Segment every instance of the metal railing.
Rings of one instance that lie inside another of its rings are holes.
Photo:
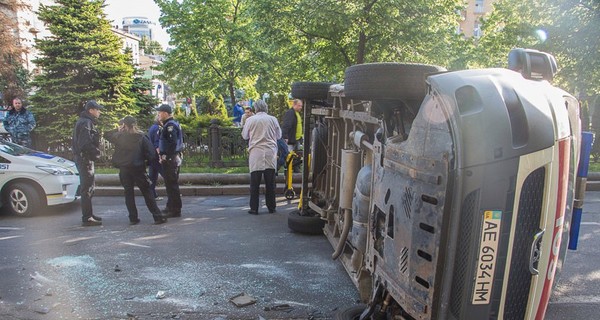
[[[247,141],[243,140],[241,136],[241,128],[229,127],[222,127],[215,123],[208,128],[198,128],[193,132],[184,132],[184,147],[183,154],[184,160],[182,165],[186,167],[242,167],[248,165],[248,160]],[[59,143],[49,143],[42,137],[38,136],[34,138],[33,145],[34,149],[72,160],[73,158],[72,149],[70,140]],[[100,167],[110,167],[114,148],[107,140],[101,138],[101,154],[100,159],[95,163]]]

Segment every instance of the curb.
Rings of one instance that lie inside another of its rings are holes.
[[[250,174],[191,174],[180,174],[179,181],[181,196],[207,196],[230,195],[249,195]],[[95,177],[96,185],[94,193],[97,196],[123,196],[124,192],[119,180],[118,174],[97,174]],[[285,188],[285,178],[283,174],[279,174],[276,178],[276,194],[283,194]],[[292,180],[294,189],[298,196],[301,188],[302,174],[294,174]],[[167,196],[162,177],[160,175],[158,181],[162,186],[156,186],[156,193],[162,197]],[[134,188],[136,197],[141,195],[138,188]],[[260,192],[264,194],[264,185],[261,183]]]

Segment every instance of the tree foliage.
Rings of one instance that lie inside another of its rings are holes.
[[[149,38],[145,36],[143,37],[142,37],[139,43],[139,48],[143,50],[145,55],[160,55],[164,54],[164,51],[161,44],[158,41],[149,39]]]
[[[28,6],[21,0],[4,0],[0,2],[0,31],[0,91],[2,94],[4,104],[10,104],[15,97],[23,97],[26,90],[28,78],[28,72],[23,66],[22,54],[25,52],[25,48],[21,45],[17,35],[18,22],[15,14],[20,10],[26,9]]]
[[[121,40],[111,32],[111,26],[103,10],[104,0],[56,0],[54,5],[40,5],[39,17],[47,26],[52,33],[51,37],[36,40],[36,45],[42,55],[34,62],[45,71],[34,79],[34,84],[38,89],[32,99],[35,104],[38,121],[38,131],[52,142],[69,140],[73,124],[86,100],[95,99],[106,106],[100,121],[108,123],[115,123],[117,119],[125,115],[138,113],[138,107],[134,103],[131,88],[134,70],[131,61],[131,56],[121,52]]]
[[[177,47],[167,54],[167,59],[160,67],[174,90],[186,96],[204,95],[216,91],[220,87],[224,88],[231,99],[235,101],[235,90],[241,78],[249,75],[252,67],[251,52],[253,48],[252,28],[250,27],[251,17],[247,9],[248,0],[155,0],[162,12],[160,23],[169,30],[171,41]]]

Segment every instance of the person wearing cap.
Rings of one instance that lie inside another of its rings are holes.
[[[170,217],[180,217],[181,213],[182,203],[178,181],[179,177],[179,168],[182,162],[181,153],[183,149],[183,139],[181,127],[178,122],[173,119],[172,114],[172,108],[166,104],[162,104],[157,110],[157,115],[163,127],[159,139],[159,152],[160,162],[163,168],[163,174],[167,196],[167,201],[166,208],[162,211]]]
[[[72,142],[72,149],[74,153],[74,159],[79,173],[82,216],[82,226],[98,226],[102,224],[102,219],[93,214],[92,202],[91,200],[94,192],[95,180],[95,175],[94,162],[100,158],[100,134],[96,127],[98,118],[100,117],[101,111],[104,107],[94,100],[90,100],[86,102],[84,109],[80,114],[74,128]]]
[[[9,110],[3,121],[4,128],[10,135],[13,142],[26,147],[31,147],[32,142],[30,134],[37,124],[32,113],[23,106],[21,99],[15,98],[13,101],[12,109]]]
[[[277,140],[281,138],[282,132],[277,119],[272,116],[267,114],[268,110],[267,104],[262,100],[257,100],[255,104],[256,115],[247,119],[242,131],[242,138],[249,141],[249,168],[251,173],[250,182],[250,199],[249,203],[250,207],[249,214],[258,214],[259,204],[259,189],[263,175],[265,182],[265,195],[266,205],[269,213],[276,213],[275,176],[278,149]]]
[[[144,198],[146,206],[153,216],[154,220],[154,224],[161,224],[167,221],[158,207],[150,188],[150,180],[146,172],[146,164],[157,158],[156,152],[150,141],[149,137],[139,130],[137,126],[137,120],[131,116],[125,116],[119,123],[119,128],[106,132],[104,137],[115,146],[112,162],[115,167],[119,168],[119,179],[124,189],[125,201],[129,216],[130,224],[134,225],[140,222],[135,201],[134,186],[137,186]]]

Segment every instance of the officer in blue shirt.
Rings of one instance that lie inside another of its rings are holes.
[[[180,217],[182,205],[180,191],[178,183],[179,174],[179,170],[182,160],[181,153],[183,149],[183,136],[181,128],[178,122],[173,119],[172,114],[172,109],[168,104],[163,104],[157,109],[159,121],[162,123],[162,129],[159,140],[159,152],[160,162],[163,168],[166,192],[168,197],[166,207],[162,212],[170,217]]]

